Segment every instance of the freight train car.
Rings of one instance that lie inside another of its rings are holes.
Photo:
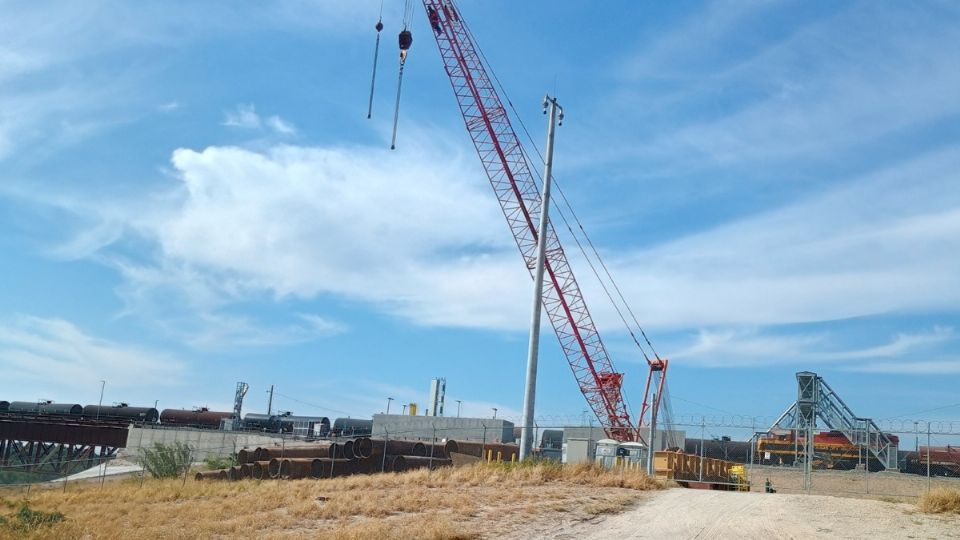
[[[201,428],[216,429],[220,428],[223,420],[230,420],[233,416],[233,412],[225,412],[211,411],[206,407],[194,410],[174,409],[164,409],[160,414],[160,424],[168,426],[197,427]]]
[[[28,415],[47,415],[58,416],[81,417],[83,412],[83,407],[78,404],[43,402],[29,402],[16,401],[8,403],[7,412]]]
[[[848,470],[854,468],[866,459],[872,472],[886,469],[883,464],[862,447],[851,443],[843,433],[838,431],[826,431],[814,435],[814,467],[821,468]],[[760,463],[774,465],[793,465],[798,455],[802,454],[805,443],[805,437],[795,437],[792,431],[784,433],[770,433],[757,439],[757,455]],[[898,436],[885,434],[894,444],[899,442]]]
[[[960,477],[960,448],[950,445],[943,447],[934,447],[920,446],[919,451],[901,452],[901,471],[915,474],[926,475],[928,471],[931,476],[937,476]]]
[[[125,403],[107,406],[95,405],[88,405],[83,408],[83,417],[87,419],[112,420],[124,420],[139,424],[143,423],[154,424],[158,422],[160,418],[158,410],[151,407],[132,407]]]
[[[349,418],[337,418],[334,423],[331,432],[331,436],[369,436],[372,432],[373,421],[369,420]]]
[[[278,415],[269,415],[254,413],[248,413],[243,418],[244,429],[250,429],[259,431],[279,433],[290,433],[296,436],[305,438],[320,437],[325,437],[330,434],[331,424],[328,417],[296,416],[288,413]]]

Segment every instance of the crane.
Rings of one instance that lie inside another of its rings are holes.
[[[453,0],[422,0],[448,77],[467,129],[528,270],[533,271],[536,263],[541,196],[528,158],[501,98],[492,82],[476,43]],[[619,440],[644,440],[640,429],[655,423],[657,413],[663,402],[668,361],[657,356],[647,359],[649,371],[637,425],[632,422],[622,390],[623,374],[615,370],[552,223],[547,226],[545,269],[542,295],[543,306],[581,391],[609,437]]]

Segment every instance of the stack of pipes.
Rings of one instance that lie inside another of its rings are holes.
[[[452,465],[451,454],[458,454],[495,461],[516,461],[518,454],[518,446],[507,444],[449,440],[443,445],[419,441],[374,439],[363,437],[352,440],[288,447],[245,449],[238,452],[236,466],[217,471],[199,472],[194,476],[196,480],[210,480],[271,479],[331,478],[356,474],[368,474],[382,472],[400,472],[422,468],[434,468]]]

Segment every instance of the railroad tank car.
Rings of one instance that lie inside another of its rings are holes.
[[[221,425],[222,420],[233,418],[233,412],[225,412],[211,411],[205,407],[197,410],[171,409],[164,409],[160,414],[160,421],[162,425],[183,426],[189,426],[218,429]]]
[[[373,420],[369,420],[349,418],[337,418],[334,422],[331,432],[333,436],[363,436],[370,435],[372,431]]]
[[[134,422],[149,423],[155,423],[159,421],[160,415],[157,409],[150,407],[134,407],[124,404],[118,405],[102,406],[96,405],[88,405],[83,408],[83,416],[88,419],[116,419],[129,420]]]
[[[83,408],[80,404],[57,403],[29,402],[14,401],[9,403],[8,412],[37,415],[81,416],[83,412]]]
[[[277,415],[271,415],[255,413],[248,413],[243,417],[244,429],[278,433],[282,431],[282,425]]]

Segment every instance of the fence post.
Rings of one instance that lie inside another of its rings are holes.
[[[387,454],[387,448],[389,437],[387,428],[384,425],[384,446],[381,467],[381,473],[385,472],[385,465]]]
[[[185,487],[186,479],[192,465],[193,456],[192,455],[192,448],[188,452],[188,458],[186,466],[184,472],[182,484],[182,487]]]
[[[433,472],[432,471],[433,467],[434,450],[436,442],[436,429],[435,424],[432,424],[433,437],[431,446],[431,450],[429,462],[429,471]]]
[[[703,480],[703,464],[705,453],[705,418],[701,415],[701,441],[700,448],[699,471],[699,481],[702,482]],[[651,434],[651,443],[654,437]],[[653,450],[651,447],[651,455],[653,454]]]
[[[482,444],[481,453],[482,459],[484,459],[486,455],[486,450],[485,446],[486,442],[486,435],[487,427],[484,421],[483,426],[483,440]]]

